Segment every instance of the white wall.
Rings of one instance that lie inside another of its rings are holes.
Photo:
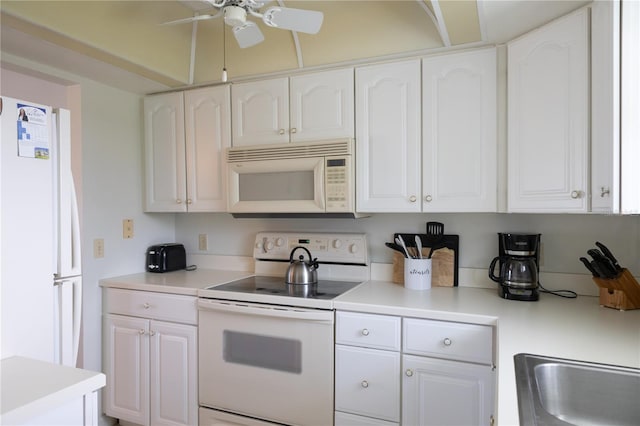
[[[82,188],[82,241],[83,247],[82,258],[84,285],[81,366],[88,369],[101,371],[101,310],[101,293],[98,283],[101,278],[144,271],[145,249],[153,243],[174,240],[174,215],[148,215],[143,213],[142,132],[142,101],[140,96],[109,87],[81,77],[37,64],[3,53],[2,60],[2,94],[44,104],[70,107],[72,115],[81,116],[80,140],[73,140],[72,144],[81,144],[81,151],[74,148],[74,153],[81,152]],[[126,218],[134,220],[134,238],[129,240],[122,239],[122,220]],[[104,238],[105,256],[99,259],[93,258],[93,242],[94,238]],[[79,88],[80,102],[65,104],[64,85],[68,88],[67,96],[76,96]],[[24,68],[20,73],[7,71],[6,66],[16,70],[15,65]]]
[[[176,215],[176,240],[186,245],[188,253],[229,254],[251,256],[255,233],[266,230],[297,230],[351,232],[366,232],[368,236],[372,262],[391,263],[392,251],[384,246],[384,242],[392,240],[393,232],[408,232],[425,233],[426,221],[439,221],[445,225],[445,234],[460,234],[460,266],[470,268],[488,268],[491,259],[498,254],[498,232],[529,232],[542,234],[543,256],[541,270],[549,272],[588,273],[578,259],[598,241],[608,246],[623,266],[628,268],[636,275],[640,275],[640,216],[517,214],[379,214],[366,218],[352,219],[234,219],[229,213]],[[198,237],[200,233],[208,234],[209,248],[207,252],[198,252]]]

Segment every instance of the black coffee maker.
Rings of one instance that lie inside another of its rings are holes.
[[[505,299],[527,301],[535,301],[539,300],[538,283],[540,247],[540,234],[506,233],[498,233],[499,243],[499,256],[493,259],[489,268],[489,277],[499,284],[499,296]],[[496,263],[499,269],[499,276],[495,275]]]

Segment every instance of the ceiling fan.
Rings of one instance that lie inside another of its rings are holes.
[[[202,0],[220,10],[214,14],[197,15],[193,17],[166,22],[161,25],[172,25],[216,18],[223,15],[225,23],[233,28],[233,33],[238,43],[241,48],[250,47],[264,41],[264,36],[256,23],[247,20],[247,15],[262,19],[265,24],[271,27],[300,32],[315,34],[319,31],[323,21],[323,12],[275,6],[269,7],[261,13],[259,9],[271,0]]]

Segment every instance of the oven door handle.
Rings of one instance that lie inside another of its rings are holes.
[[[260,316],[274,317],[296,319],[310,321],[333,323],[333,311],[311,310],[295,309],[297,308],[276,307],[268,305],[252,304],[251,305],[229,302],[222,302],[214,300],[204,299],[198,299],[198,309],[205,311],[217,311]]]

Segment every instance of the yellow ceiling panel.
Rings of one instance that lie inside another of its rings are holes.
[[[451,45],[456,45],[481,41],[482,38],[477,7],[477,2],[474,0],[439,0],[438,2],[442,13],[449,37]]]

